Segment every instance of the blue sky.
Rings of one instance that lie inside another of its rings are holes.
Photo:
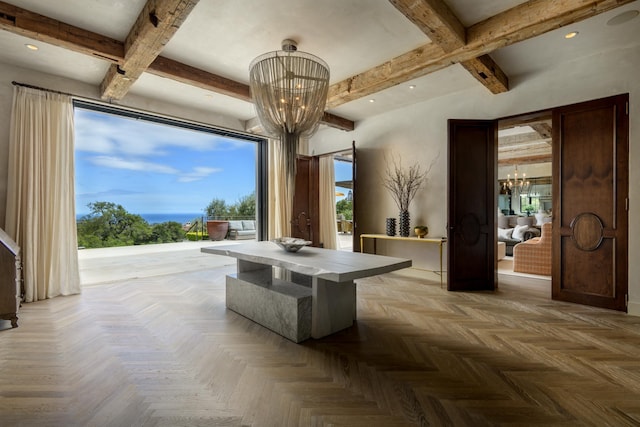
[[[88,203],[99,201],[113,202],[122,205],[128,212],[139,214],[162,213],[180,213],[201,214],[213,198],[222,198],[230,205],[254,191],[256,182],[256,143],[115,115],[79,108],[75,108],[75,122],[76,214],[83,215],[89,213]],[[351,180],[351,163],[335,161],[335,180]],[[335,188],[345,196],[335,198],[340,200],[348,194],[349,189]]]
[[[77,108],[75,112],[76,178],[76,211],[80,216],[89,213],[88,202],[105,201],[121,204],[130,213],[202,213],[212,199],[220,198],[231,204],[255,190],[256,174],[256,143],[109,114]]]

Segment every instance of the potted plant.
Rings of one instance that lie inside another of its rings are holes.
[[[228,213],[228,209],[224,200],[220,199],[214,199],[207,207],[205,210],[208,218],[206,222],[209,239],[215,241],[224,240],[227,236],[229,224],[228,220],[223,219]]]
[[[530,205],[525,205],[522,209],[525,213],[526,211],[526,216],[530,216],[534,209],[533,205],[529,204]]]

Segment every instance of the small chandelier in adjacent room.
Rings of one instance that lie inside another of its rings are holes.
[[[514,179],[512,182],[510,173],[507,176],[507,180],[503,182],[503,190],[508,189],[512,194],[517,195],[524,195],[528,193],[531,186],[530,181],[526,180],[526,173],[523,173],[521,178],[519,178],[518,173],[517,165],[516,164],[514,174]]]
[[[266,133],[281,140],[286,151],[288,171],[295,173],[295,163],[300,136],[309,137],[316,131],[325,108],[329,84],[329,67],[322,59],[307,53],[297,51],[297,42],[287,39],[282,42],[282,50],[266,53],[254,59],[250,65],[250,88],[257,115]]]

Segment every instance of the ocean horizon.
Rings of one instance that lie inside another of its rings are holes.
[[[191,222],[195,219],[202,218],[206,215],[203,213],[137,213],[150,224],[155,224],[173,221],[178,223],[183,224],[187,222]],[[87,214],[79,214],[75,217],[77,221]]]

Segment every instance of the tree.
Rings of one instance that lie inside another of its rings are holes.
[[[352,201],[345,199],[343,199],[336,202],[336,211],[337,215],[343,215],[344,219],[348,220],[352,220],[353,218],[353,210]]]
[[[148,243],[152,236],[151,226],[139,215],[129,213],[120,205],[110,202],[94,202],[87,205],[92,211],[80,219],[77,224],[79,246],[90,248],[134,245]]]
[[[178,242],[184,240],[185,236],[185,233],[180,223],[174,221],[170,221],[152,225],[152,239],[155,243],[159,243]]]
[[[217,219],[223,219],[229,216],[229,209],[226,204],[226,203],[223,199],[215,198],[209,204],[205,209],[206,214],[208,218]]]
[[[235,203],[232,205],[227,205],[225,201],[218,198],[214,198],[205,209],[206,214],[208,218],[213,219],[248,218],[255,218],[256,212],[256,200],[255,191],[250,194],[242,197]]]
[[[250,194],[242,197],[237,202],[229,208],[229,213],[231,217],[244,218],[255,218],[256,212],[256,202],[255,191]]]

